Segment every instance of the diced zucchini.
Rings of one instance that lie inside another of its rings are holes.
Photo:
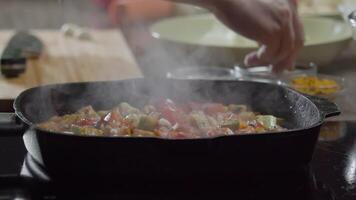
[[[121,102],[119,106],[120,112],[122,115],[123,116],[127,116],[129,114],[140,114],[140,113],[139,109],[136,108],[131,106],[131,105],[125,102],[122,103]]]
[[[209,129],[211,126],[208,119],[205,115],[204,113],[200,112],[195,112],[191,114],[191,117],[193,122],[200,130]]]
[[[258,115],[257,117],[256,115],[257,122],[258,122],[263,125],[262,126],[268,130],[272,130],[276,128],[277,124],[277,118],[271,115]]]
[[[109,128],[105,130],[105,132],[107,135],[114,136],[119,136],[130,135],[131,133],[131,129],[129,127],[123,126],[119,128]]]
[[[172,124],[166,119],[164,118],[160,118],[162,119],[159,119],[158,123],[159,125],[167,128],[170,129],[172,128]]]
[[[239,121],[237,120],[230,120],[225,122],[220,126],[223,128],[228,128],[232,130],[238,130],[240,125]]]
[[[95,110],[94,110],[92,106],[88,106],[81,108],[77,113],[83,116],[82,118],[94,119],[95,120],[100,120],[100,117]]]
[[[247,111],[247,107],[248,106],[244,105],[230,104],[228,107],[229,110],[233,112],[238,113]]]
[[[148,114],[148,116],[154,118],[159,119],[160,117],[160,113],[156,112],[152,112]]]
[[[126,120],[131,124],[133,125],[131,126],[137,127],[140,121],[140,116],[137,114],[129,114],[125,117],[125,121]]]
[[[81,134],[81,130],[79,126],[76,126],[72,125],[70,130],[75,134]]]
[[[147,131],[152,131],[156,128],[158,121],[157,119],[149,116],[143,115],[142,117],[141,115],[137,128],[140,129]]]
[[[143,109],[143,110],[145,114],[149,114],[156,111],[156,108],[152,105],[145,105]]]
[[[213,127],[218,127],[219,125],[218,121],[213,117],[211,116],[207,116],[207,118],[209,122],[209,124]]]

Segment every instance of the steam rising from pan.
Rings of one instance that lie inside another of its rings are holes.
[[[310,126],[316,123],[320,120],[320,115],[317,107],[300,94],[276,85],[250,82],[236,81],[187,80],[147,79],[137,79],[135,80],[127,80],[116,82],[107,82],[85,83],[59,85],[43,87],[38,89],[33,89],[22,94],[18,101],[22,111],[23,109],[29,122],[39,123],[46,120],[53,115],[61,115],[74,112],[84,106],[91,105],[98,110],[105,110],[116,106],[121,102],[125,101],[135,106],[140,107],[148,102],[153,98],[170,98],[175,101],[180,102],[192,101],[203,102],[220,102],[226,104],[245,104],[250,105],[253,110],[265,114],[270,114],[285,119],[289,124],[287,128],[291,129]]]
[[[196,82],[192,84],[189,82],[180,82],[176,85],[169,84],[167,85],[158,80],[156,81],[154,77],[165,77],[167,72],[172,71],[178,68],[188,66],[190,67],[199,66],[209,67],[209,63],[218,63],[222,56],[215,52],[205,48],[191,46],[187,48],[179,45],[172,45],[168,42],[162,43],[155,41],[140,48],[140,57],[139,55],[140,66],[146,77],[151,78],[145,85],[127,83],[119,84],[102,83],[97,85],[95,84],[90,85],[80,84],[76,86],[62,87],[41,90],[35,93],[41,98],[37,98],[39,103],[43,104],[42,108],[35,111],[37,118],[35,121],[48,119],[52,115],[61,115],[75,111],[80,107],[92,104],[98,108],[103,109],[111,108],[124,99],[134,105],[147,102],[152,96],[166,98],[171,98],[180,101],[188,100],[205,101],[216,101],[228,103],[238,103],[252,105],[256,101],[267,101],[266,106],[274,99],[278,99],[280,92],[273,87],[269,88],[261,88],[257,91],[237,87],[227,84],[217,84],[213,81]],[[139,30],[146,26],[144,23],[136,22],[133,26]],[[267,107],[263,108],[267,113],[272,114],[280,111]],[[38,107],[35,106],[27,108],[31,111]],[[58,1],[59,5],[63,6],[63,1]],[[230,55],[224,55],[227,61]],[[272,102],[277,104],[286,102]],[[227,67],[222,65],[217,67]],[[107,84],[107,88],[102,86]],[[110,73],[118,73],[116,72],[107,72]]]

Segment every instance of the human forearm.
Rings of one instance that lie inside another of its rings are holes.
[[[212,5],[216,2],[218,1],[215,0],[166,0],[169,1],[180,3],[185,3],[192,4],[203,7],[211,7],[211,5]]]

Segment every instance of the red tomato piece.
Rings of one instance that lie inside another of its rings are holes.
[[[163,118],[167,119],[170,123],[176,123],[176,110],[174,110],[168,107],[165,107],[161,109],[160,112]]]
[[[81,126],[94,126],[97,122],[97,121],[93,119],[89,119],[83,118],[76,122],[76,125]]]
[[[173,102],[169,100],[167,100],[165,101],[160,103],[156,106],[159,112],[161,113],[162,117],[166,119],[173,124],[181,122],[184,118],[184,113],[182,109],[178,108],[176,104]]]

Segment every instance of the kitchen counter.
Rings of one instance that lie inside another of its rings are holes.
[[[29,60],[26,71],[17,78],[10,79],[0,76],[0,99],[14,99],[19,93],[28,88],[42,85],[59,83],[76,82],[114,80],[133,78],[142,76],[141,72],[137,65],[135,60],[120,31],[116,29],[107,30],[90,30],[92,40],[88,41],[65,37],[61,32],[53,30],[36,30],[31,32],[43,41],[44,47],[43,55],[37,60]],[[14,32],[10,31],[0,31],[0,53]]]

